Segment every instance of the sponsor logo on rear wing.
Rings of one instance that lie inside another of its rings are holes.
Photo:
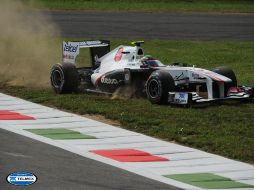
[[[97,40],[98,41],[87,41],[79,42],[79,44],[80,48],[99,47],[109,46],[109,42]]]
[[[110,46],[109,41],[103,40],[94,40],[96,41],[91,41],[73,42],[67,42],[63,41],[63,63],[71,63],[75,64],[75,61],[78,54],[79,56],[79,49],[82,48],[88,48],[99,47]]]
[[[79,53],[79,42],[67,42],[63,41],[63,63],[71,63],[75,64],[76,57]]]

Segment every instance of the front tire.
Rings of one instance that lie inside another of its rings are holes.
[[[65,63],[61,64],[56,64],[52,67],[50,76],[51,82],[51,84],[55,92],[59,94],[76,92],[78,88],[79,79],[77,70],[74,64],[68,63]]]
[[[231,82],[226,82],[224,85],[224,95],[227,96],[227,93],[230,87],[237,87],[237,79],[235,74],[233,70],[229,68],[225,67],[219,67],[217,68],[216,68],[212,71],[214,72],[224,76],[232,80]],[[215,96],[219,96],[219,87],[215,86],[217,87],[214,87]]]
[[[147,97],[151,103],[156,104],[168,104],[168,92],[176,90],[175,89],[175,87],[174,80],[170,74],[171,73],[160,70],[156,70],[158,71],[155,71],[151,74],[146,83],[146,91]]]

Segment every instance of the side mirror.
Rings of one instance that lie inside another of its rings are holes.
[[[126,52],[128,51],[124,52],[124,51],[120,53],[125,54],[130,54],[129,50],[128,52]]]
[[[141,65],[140,68],[148,68],[150,66],[148,65]]]

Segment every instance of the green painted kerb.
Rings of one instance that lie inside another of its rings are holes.
[[[237,188],[250,188],[254,187],[254,186],[238,182],[234,181],[229,178],[224,177],[210,173],[195,173],[193,174],[181,174],[167,175],[163,175],[168,178],[169,178],[185,183],[195,186],[207,189],[218,189]]]
[[[96,137],[80,133],[80,132],[75,131],[63,128],[49,128],[45,129],[25,129],[25,130],[35,134],[39,135],[52,139],[58,140],[73,139],[96,139]]]

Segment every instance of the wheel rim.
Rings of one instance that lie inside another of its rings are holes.
[[[52,80],[53,86],[58,88],[59,87],[60,87],[63,81],[63,78],[60,71],[56,70],[54,70],[52,74]]]
[[[160,95],[160,89],[158,81],[154,79],[152,79],[149,83],[148,88],[148,92],[150,97],[153,98],[158,98]]]

